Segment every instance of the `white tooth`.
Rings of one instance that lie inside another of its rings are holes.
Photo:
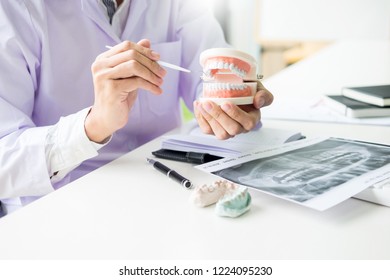
[[[234,65],[233,64],[229,64],[229,68],[232,72],[234,69]]]
[[[238,68],[236,67],[235,66],[234,71],[237,76],[240,76],[240,73]]]
[[[229,64],[227,63],[224,64],[224,69],[229,69]]]
[[[231,84],[227,84],[227,90],[231,90]]]
[[[224,64],[221,60],[218,64],[218,69],[223,69],[223,66]]]

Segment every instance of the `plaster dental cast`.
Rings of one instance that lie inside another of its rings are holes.
[[[214,182],[210,185],[203,185],[195,187],[195,188],[190,197],[190,201],[195,205],[199,207],[206,207],[211,205],[216,204],[215,213],[220,216],[235,218],[240,216],[250,210],[251,202],[251,197],[246,186],[237,185],[233,183],[226,180],[219,180]]]
[[[260,108],[272,103],[272,94],[262,87],[255,95],[252,104],[240,106],[228,102],[220,105],[210,101],[195,101],[202,91],[202,82],[199,78],[202,71],[199,61],[200,54],[206,49],[230,47],[225,41],[222,29],[202,1],[182,0],[153,1],[149,0],[117,0],[113,9],[106,6],[109,1],[98,0],[60,1],[0,1],[0,199],[8,212],[18,208],[57,189],[180,125],[181,121],[180,100],[184,100],[185,104],[193,111],[202,131],[223,140],[253,129],[260,120]],[[174,70],[158,64],[159,60],[188,69],[190,73]]]

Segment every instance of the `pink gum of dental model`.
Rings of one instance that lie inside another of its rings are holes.
[[[200,56],[200,63],[203,68],[203,94],[200,100],[210,100],[220,105],[228,101],[238,105],[251,104],[253,103],[253,97],[256,92],[257,83],[256,70],[256,62],[254,58],[248,54],[237,50],[226,48],[214,48],[203,51]]]

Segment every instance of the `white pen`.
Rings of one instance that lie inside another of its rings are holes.
[[[187,72],[192,72],[188,69],[186,69],[176,65],[166,62],[159,60],[156,62],[162,66],[166,66],[165,67],[180,71]],[[111,46],[106,45],[105,47],[108,49],[110,49],[113,47]]]

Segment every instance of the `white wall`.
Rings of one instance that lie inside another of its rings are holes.
[[[256,40],[256,35],[257,25],[256,20],[257,4],[257,0],[208,0],[214,2],[213,9],[214,9],[214,13],[222,25],[224,29],[227,41],[235,48],[248,53],[258,59],[259,55],[259,46]]]
[[[258,35],[261,40],[316,40],[323,41],[343,39],[390,39],[390,0],[258,0],[261,2],[257,13],[260,19],[258,29]]]

